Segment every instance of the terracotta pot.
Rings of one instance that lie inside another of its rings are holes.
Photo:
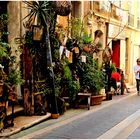
[[[58,114],[51,114],[51,118],[56,119],[58,119],[60,115]]]
[[[83,48],[84,51],[88,53],[91,51],[91,48],[88,47],[88,45],[85,45]]]
[[[101,104],[103,99],[103,95],[99,95],[95,96],[91,96],[91,106],[96,105],[97,105]]]

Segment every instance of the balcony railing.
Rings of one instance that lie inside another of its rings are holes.
[[[113,18],[117,20],[121,20],[122,19],[122,15],[120,14],[122,14],[121,9],[113,4],[107,3],[106,4],[106,5],[101,4],[99,1],[94,1],[94,4],[93,9],[97,12],[104,16],[106,15],[108,17],[109,12],[111,16],[111,18]]]
[[[128,16],[128,25],[133,26],[134,26],[134,15],[133,15],[129,13]]]

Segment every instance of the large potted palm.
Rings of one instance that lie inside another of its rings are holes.
[[[63,7],[62,4],[64,2],[57,2],[57,6],[56,8],[55,6],[56,6],[53,2],[47,1],[24,1],[24,2],[28,7],[30,10],[29,14],[24,18],[27,18],[28,16],[28,20],[29,26],[33,25],[35,20],[37,21],[37,25],[39,25],[41,30],[42,25],[43,27],[43,35],[44,36],[40,37],[42,45],[43,47],[44,45],[45,50],[44,50],[46,55],[45,55],[47,62],[45,66],[49,74],[48,78],[50,83],[50,88],[53,89],[49,91],[51,91],[50,97],[51,95],[51,108],[52,118],[58,118],[59,115],[58,110],[56,98],[55,78],[55,76],[53,70],[52,56],[51,49],[51,44],[50,39],[51,34],[49,34],[55,30],[55,27],[57,14],[59,14],[61,13],[58,13],[58,7],[58,3],[61,7],[60,6],[60,10],[62,10],[68,6]],[[32,32],[34,36],[34,32],[35,33],[38,33],[37,30],[40,30],[38,29],[34,28],[32,29],[37,29]],[[68,13],[67,11],[65,15],[65,16],[70,13],[70,8]],[[34,37],[38,37],[38,35],[37,35]],[[33,26],[36,27],[38,26]],[[66,1],[65,3],[67,3]],[[57,10],[55,9],[57,8]],[[65,10],[67,10],[66,8]]]

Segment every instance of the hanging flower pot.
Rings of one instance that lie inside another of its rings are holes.
[[[54,1],[53,0],[52,5],[54,9],[54,10],[56,13],[57,14],[61,16],[68,16],[70,13],[72,9],[72,5],[70,1],[65,0],[63,1]]]
[[[42,40],[43,32],[43,26],[37,25],[32,25],[32,26],[33,40],[36,41],[41,41]]]

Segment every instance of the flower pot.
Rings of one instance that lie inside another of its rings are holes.
[[[94,96],[91,96],[91,106],[96,105],[97,105],[101,104],[103,99],[103,95],[98,95]]]
[[[87,52],[88,54],[91,50],[92,49],[88,47],[88,45],[86,45],[83,47],[83,51]]]
[[[58,119],[60,115],[58,114],[51,114],[51,118],[54,119]]]

